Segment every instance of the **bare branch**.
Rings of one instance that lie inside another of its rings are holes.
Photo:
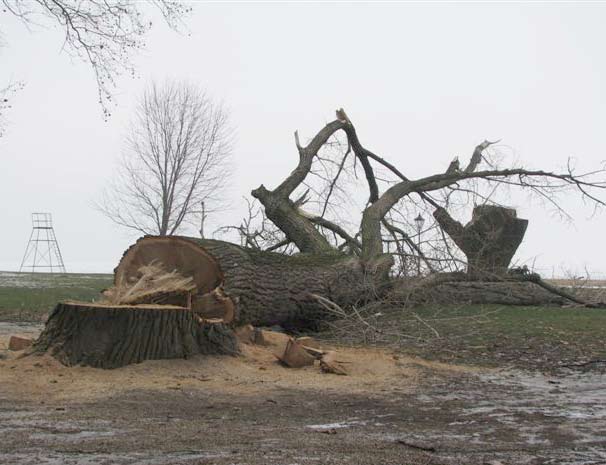
[[[357,135],[355,128],[347,116],[344,110],[342,108],[336,111],[337,118],[345,124],[343,128],[347,135],[349,143],[353,149],[357,157],[360,161],[363,167],[369,188],[369,203],[374,203],[379,197],[379,192],[378,187],[373,170],[368,158],[374,156],[373,154],[362,146]]]
[[[206,214],[221,204],[222,198],[221,194],[228,181],[229,175],[228,163],[231,150],[231,133],[226,112],[221,106],[214,103],[199,89],[189,84],[166,82],[160,86],[154,83],[145,91],[138,108],[136,117],[127,140],[127,148],[115,183],[107,192],[99,208],[103,213],[118,224],[139,230],[147,234],[174,235],[188,223],[197,223],[198,207],[204,201]]]
[[[500,138],[499,140],[492,142],[486,140],[480,144],[475,148],[468,165],[465,170],[467,173],[475,171],[478,166],[482,160],[482,152],[490,146],[500,142]]]
[[[296,138],[296,142],[299,152],[300,159],[298,165],[288,177],[274,190],[275,194],[284,198],[290,196],[295,189],[302,183],[310,171],[314,157],[315,157],[320,149],[335,132],[344,127],[344,122],[337,120],[327,124],[322,130],[321,129],[306,147],[301,147],[297,133]]]
[[[139,0],[90,0],[84,1],[62,0],[0,0],[6,11],[18,18],[28,27],[42,25],[59,25],[64,32],[63,50],[71,56],[90,65],[96,79],[99,102],[105,118],[109,117],[117,78],[124,74],[135,75],[135,70],[132,62],[133,56],[145,47],[145,36],[154,24]],[[146,3],[159,11],[163,19],[171,28],[176,29],[182,25],[183,20],[193,10],[189,4],[171,0],[148,0]]]

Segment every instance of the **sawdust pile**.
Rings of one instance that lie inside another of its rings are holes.
[[[270,347],[243,344],[241,355],[237,357],[225,356],[198,356],[185,360],[153,360],[112,370],[103,370],[86,367],[65,367],[50,356],[30,356],[19,358],[20,352],[1,351],[6,358],[0,360],[1,397],[42,402],[75,401],[103,398],[132,390],[177,390],[185,393],[197,390],[248,396],[268,395],[274,389],[295,389],[304,391],[354,393],[408,392],[416,388],[424,376],[437,370],[447,372],[467,371],[467,368],[429,362],[413,357],[405,357],[389,351],[377,349],[337,347],[338,359],[347,369],[348,376],[338,376],[324,373],[315,365],[294,369],[286,367],[277,359]],[[0,346],[6,344],[6,340],[0,340]]]

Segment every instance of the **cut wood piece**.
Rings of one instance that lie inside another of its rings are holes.
[[[13,351],[20,351],[24,350],[32,345],[33,341],[31,338],[27,338],[19,336],[11,336],[9,340],[8,350]]]
[[[255,344],[255,329],[252,325],[248,324],[235,329],[235,333],[238,339],[241,343],[250,344]]]
[[[263,341],[263,345],[269,347],[271,351],[278,360],[281,360],[286,351],[287,346],[292,338],[284,333],[272,332],[274,331],[261,330],[261,337]]]
[[[254,343],[257,345],[261,345],[263,346],[268,345],[266,341],[264,336],[263,331],[258,328],[254,328]]]
[[[235,331],[237,336],[240,341],[247,344],[264,345],[266,346],[270,345],[265,339],[263,335],[263,331],[258,328],[254,328],[251,324],[238,327]],[[285,337],[283,347],[285,347],[287,340]]]
[[[264,330],[260,330],[261,337],[265,345],[272,347],[278,347],[285,348],[291,337],[286,334],[273,331]]]
[[[290,337],[283,352],[279,353],[274,352],[274,354],[279,361],[291,368],[299,368],[313,365],[316,358],[312,356],[298,343]]]
[[[347,375],[347,372],[340,362],[336,360],[336,352],[332,351],[327,351],[329,352],[324,353],[320,361],[320,367],[323,372],[327,373],[331,373],[339,375]]]
[[[314,338],[307,336],[303,336],[305,337],[300,337],[295,340],[309,353],[309,354],[313,356],[317,359],[320,359],[324,353],[324,351],[318,342]]]
[[[299,343],[306,347],[316,349],[321,351],[322,349],[320,343],[313,338],[308,336],[304,336],[296,339],[298,343]]]
[[[306,351],[316,359],[320,360],[325,353],[323,350],[319,350],[314,348],[305,346],[306,345],[301,345]]]
[[[236,306],[233,300],[224,292],[223,288],[219,286],[208,293],[201,295],[195,295],[192,299],[192,310],[203,319],[221,319],[226,323],[230,323],[234,321],[236,316]]]
[[[238,350],[238,343],[232,328],[218,320],[215,324],[205,321],[201,323],[192,311],[184,307],[149,305],[126,306],[71,302],[58,303],[49,317],[44,330],[34,344],[33,352],[48,353],[66,365],[84,365],[103,368],[114,368],[146,360],[157,359],[185,358],[197,354],[236,354]]]

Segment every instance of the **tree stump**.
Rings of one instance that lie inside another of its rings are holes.
[[[200,319],[188,308],[165,305],[114,306],[99,304],[71,302],[58,303],[49,317],[44,330],[34,344],[33,351],[39,353],[48,353],[67,366],[80,365],[104,368],[115,368],[145,360],[185,358],[197,354],[238,354],[238,346],[236,338],[231,327],[220,322],[211,323]]]
[[[464,226],[452,218],[445,209],[441,208],[436,209],[433,214],[438,223],[467,257],[468,267],[468,274],[481,276],[486,274],[499,275],[506,273],[507,269],[525,234],[528,224],[528,220],[517,218],[516,210],[492,205],[481,205],[474,208],[471,221]]]

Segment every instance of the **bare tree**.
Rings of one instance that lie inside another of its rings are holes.
[[[97,206],[103,213],[116,223],[146,234],[173,235],[187,224],[197,225],[203,201],[206,215],[221,203],[230,172],[229,165],[232,137],[227,114],[222,105],[215,103],[193,84],[168,82],[159,85],[154,83],[145,91],[138,106],[135,118],[126,141],[126,149],[117,175]]]
[[[110,116],[110,108],[117,77],[125,73],[133,75],[135,71],[132,62],[133,55],[145,46],[145,37],[153,23],[144,4],[156,8],[170,27],[176,29],[191,11],[191,6],[174,0],[149,0],[142,2],[135,0],[82,0],[0,0],[3,13],[11,14],[21,20],[26,27],[41,26],[60,26],[64,31],[64,41],[62,49],[71,56],[90,65],[94,73],[97,84],[99,101],[105,117]]]

